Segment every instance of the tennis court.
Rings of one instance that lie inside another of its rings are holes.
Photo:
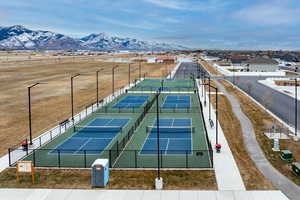
[[[177,109],[189,109],[190,107],[190,96],[180,96],[168,95],[165,100],[162,107],[164,109],[172,109],[176,108]]]
[[[160,138],[159,140],[160,144],[160,150],[161,154],[192,154],[192,118],[181,118],[183,119],[175,118],[166,118],[164,119],[159,119],[159,129],[157,126],[157,121],[155,120],[154,126],[146,128],[146,133],[149,134],[144,144],[140,154],[157,154],[157,130],[159,130]]]
[[[142,96],[132,95],[128,95],[130,96],[126,96],[117,102],[113,107],[114,108],[119,108],[117,109],[124,108],[140,108],[149,98],[149,96],[147,95]]]
[[[54,149],[50,154],[55,154],[59,152],[62,154],[100,154],[111,142],[118,133],[122,131],[122,129],[128,122],[131,118],[97,118],[85,126],[76,126],[75,129],[77,132],[61,144]],[[100,151],[94,151],[98,149]]]
[[[138,90],[145,91],[154,91],[159,89],[159,87],[161,91],[190,91],[194,90],[196,86],[195,85],[194,81],[190,79],[182,79],[177,80],[173,79],[145,79],[139,83],[134,87],[129,90],[138,91]]]

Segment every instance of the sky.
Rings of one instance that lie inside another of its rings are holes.
[[[34,30],[48,30],[79,38],[89,34],[103,32],[115,36],[136,38],[141,40],[163,42],[182,45],[190,48],[213,49],[269,49],[300,50],[300,0],[294,0],[7,0],[1,0],[0,7],[0,26],[23,25]]]

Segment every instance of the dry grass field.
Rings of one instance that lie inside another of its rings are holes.
[[[279,80],[275,81],[275,84],[279,86],[295,86],[296,85],[295,81],[286,81]],[[298,80],[297,85],[298,86],[300,86],[300,82]]]
[[[70,76],[79,73],[87,73],[83,76],[79,76],[74,79],[74,91],[75,113],[79,112],[92,103],[96,101],[96,70],[103,69],[99,76],[100,94],[100,98],[104,98],[110,94],[112,90],[112,67],[118,64],[119,67],[115,70],[115,89],[120,88],[128,84],[128,63],[108,63],[100,62],[94,57],[88,57],[76,58],[75,61],[68,59],[53,62],[53,58],[45,59],[42,61],[19,61],[0,62],[0,125],[1,129],[0,134],[0,140],[2,144],[0,147],[0,155],[6,154],[8,147],[19,142],[28,136],[28,102],[27,87],[36,82],[47,82],[47,84],[39,85],[33,88],[31,93],[32,111],[32,124],[33,136],[38,136],[39,134],[71,116],[70,93]],[[146,77],[159,78],[167,75],[167,68],[173,69],[176,65],[154,64],[142,63],[142,74],[147,73]],[[131,82],[139,76],[138,62],[131,67]]]
[[[11,188],[45,188],[68,189],[91,189],[91,170],[65,170],[61,169],[57,170],[53,170],[41,169],[36,171],[36,183],[32,186],[31,180],[31,176],[27,175],[22,177],[19,184],[16,180],[16,174],[15,169],[7,169],[0,174],[0,187]],[[191,190],[216,190],[217,188],[214,171],[197,171],[170,170],[166,171],[161,171],[161,176],[164,181],[164,189]],[[157,176],[157,171],[123,171],[111,170],[109,184],[105,189],[154,189],[154,180]]]

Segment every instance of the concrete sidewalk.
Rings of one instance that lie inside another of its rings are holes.
[[[112,190],[85,190],[45,189],[0,189],[0,199],[3,200],[187,200],[185,199],[192,200],[263,200],[267,199],[278,200],[289,200],[279,191],[203,191],[181,190]]]
[[[231,151],[223,132],[223,131],[219,123],[218,125],[218,141],[222,146],[221,153],[214,153],[213,157],[216,180],[217,180],[218,190],[246,190],[241,176],[238,168]],[[209,125],[209,106],[211,107],[211,118],[215,121],[215,111],[213,107],[207,101],[205,106],[203,106],[203,114],[204,112],[205,123],[208,125],[207,130],[209,138],[212,144],[213,148],[216,143],[216,124],[212,129]],[[202,105],[204,105],[204,97],[201,92],[197,95],[199,95]],[[201,86],[198,80],[197,85],[200,92],[201,90]],[[208,96],[206,96],[206,100],[208,101]]]

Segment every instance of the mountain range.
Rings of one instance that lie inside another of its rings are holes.
[[[82,38],[73,38],[62,34],[56,33],[50,31],[38,30],[37,31],[28,29],[21,25],[13,25],[15,26],[3,27],[0,26],[0,49],[32,50],[149,50],[185,50],[189,48],[178,45],[164,43],[152,42],[143,41],[131,38],[124,38],[113,36],[108,35],[104,33],[94,34],[94,33]]]

